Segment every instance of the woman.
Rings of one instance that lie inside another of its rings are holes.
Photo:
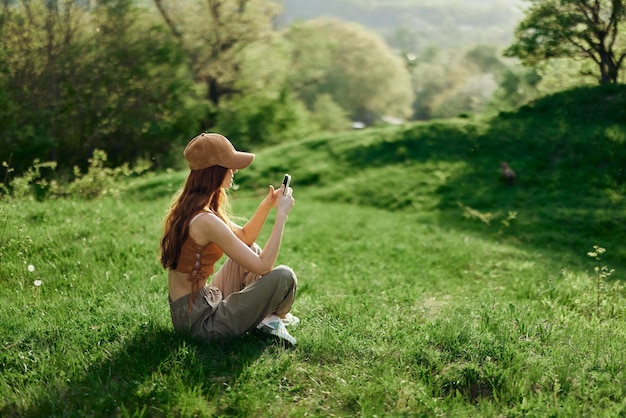
[[[230,221],[228,213],[228,195],[226,190],[232,187],[234,173],[248,166],[254,158],[254,154],[236,151],[228,139],[218,134],[202,133],[190,141],[184,151],[184,156],[188,160],[190,171],[183,189],[168,213],[161,242],[161,264],[168,272],[170,313],[175,330],[206,340],[220,337],[241,335],[256,326],[293,344],[297,341],[286,330],[285,325],[298,323],[298,319],[289,313],[295,297],[297,280],[293,270],[285,266],[274,267],[288,214],[293,206],[292,188],[282,185],[277,191],[270,184],[269,191],[250,220],[242,228]],[[263,250],[255,242],[272,207],[276,209],[276,217],[271,233]],[[214,266],[224,253],[229,257],[207,286],[207,281],[214,272]]]

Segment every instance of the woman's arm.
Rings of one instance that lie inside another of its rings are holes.
[[[270,210],[276,206],[278,197],[282,194],[282,189],[274,190],[274,187],[270,185],[270,189],[266,197],[262,200],[254,214],[243,227],[235,227],[234,231],[236,236],[247,245],[250,246],[256,241],[262,229]]]
[[[192,225],[194,238],[199,244],[213,242],[219,246],[229,258],[253,273],[261,275],[269,273],[273,268],[277,258],[284,230],[284,226],[289,212],[293,206],[294,202],[290,187],[286,196],[282,196],[282,188],[280,194],[277,198],[275,222],[267,242],[260,254],[257,254],[239,238],[235,234],[223,221],[213,214],[208,214],[201,217]]]

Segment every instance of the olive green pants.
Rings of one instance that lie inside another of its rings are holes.
[[[190,294],[169,303],[172,322],[176,331],[189,334],[200,339],[211,339],[241,335],[258,325],[262,319],[271,314],[282,316],[289,312],[295,299],[297,282],[296,276],[292,269],[286,266],[278,266],[269,273],[263,276],[256,275],[246,271],[232,260],[228,259],[215,275],[210,284],[198,291],[190,313],[189,310]],[[259,253],[260,249],[255,243],[251,248]]]

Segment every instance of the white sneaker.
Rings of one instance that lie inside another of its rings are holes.
[[[282,319],[285,326],[292,326],[294,327],[298,325],[300,321],[299,318],[290,313],[287,313],[283,319]]]
[[[263,319],[257,326],[257,328],[272,335],[276,336],[288,342],[293,345],[297,344],[296,343],[296,339],[292,336],[288,332],[282,319],[276,315],[272,314]]]

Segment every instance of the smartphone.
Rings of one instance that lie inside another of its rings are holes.
[[[290,184],[291,178],[292,177],[288,174],[285,174],[283,180],[282,184],[284,185],[283,195],[285,195]]]

